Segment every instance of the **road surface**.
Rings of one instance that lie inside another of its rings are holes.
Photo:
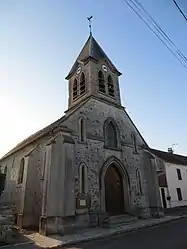
[[[153,227],[144,229],[126,234],[114,236],[96,241],[82,243],[72,246],[68,246],[64,248],[69,249],[187,249],[187,219],[183,219],[181,220],[173,221],[168,223],[162,224],[158,226]]]

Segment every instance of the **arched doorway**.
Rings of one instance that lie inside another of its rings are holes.
[[[111,164],[108,168],[105,174],[105,208],[107,213],[112,216],[123,214],[125,211],[124,198],[123,181],[122,176],[120,172],[117,167],[113,164]]]

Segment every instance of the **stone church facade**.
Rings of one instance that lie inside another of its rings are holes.
[[[39,131],[20,143],[0,160],[1,169],[6,171],[6,181],[4,190],[1,196],[1,203],[11,202],[15,204],[18,226],[26,228],[37,228],[42,234],[59,233],[66,233],[78,228],[94,226],[101,226],[106,223],[109,217],[127,214],[134,217],[145,218],[157,215],[161,212],[161,206],[157,175],[152,159],[147,151],[148,146],[121,104],[119,84],[119,78],[121,74],[106,55],[92,35],[90,35],[67,77],[69,88],[69,94],[68,109],[63,117],[45,128]]]

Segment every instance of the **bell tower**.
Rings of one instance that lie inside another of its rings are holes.
[[[121,105],[120,91],[118,78],[121,74],[114,65],[108,57],[94,38],[90,31],[90,35],[84,46],[71,69],[66,78],[69,82],[69,99],[68,110],[69,110],[83,102],[86,98],[93,97],[102,100],[110,104],[117,105]]]

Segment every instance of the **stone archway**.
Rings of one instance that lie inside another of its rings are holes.
[[[124,165],[120,162],[120,160],[115,157],[112,156],[105,162],[101,170],[100,175],[100,198],[101,212],[103,213],[107,213],[112,216],[130,212],[131,208],[130,207],[130,182],[129,177]],[[113,207],[111,206],[115,206],[115,208]],[[113,203],[114,205],[111,204]]]
[[[113,216],[122,214],[125,212],[124,197],[123,183],[122,176],[115,164],[111,164],[108,168],[105,175],[105,205],[106,211],[109,215]]]

